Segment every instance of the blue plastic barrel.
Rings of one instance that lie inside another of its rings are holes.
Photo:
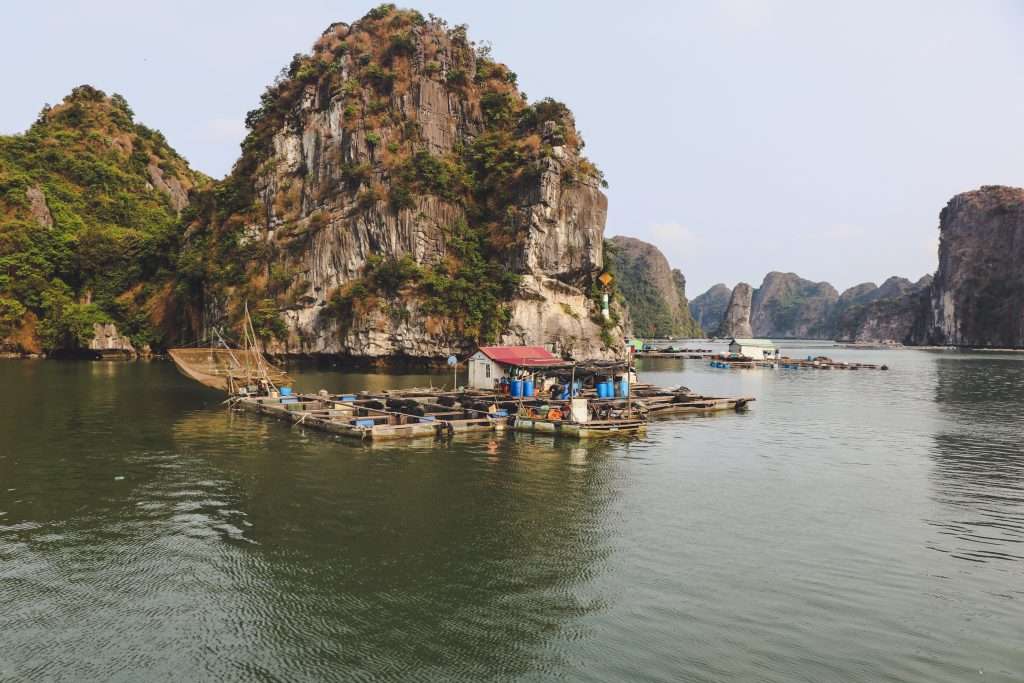
[[[620,380],[619,385],[620,397],[625,398],[629,397],[629,381],[625,377]]]
[[[292,389],[289,387],[281,387],[280,390],[280,394],[282,397],[286,396],[290,396],[292,393]]]
[[[510,383],[510,396],[514,398],[518,398],[522,396],[523,388],[523,380],[513,379]]]
[[[524,380],[522,385],[523,389],[523,395],[526,397],[533,397],[534,393],[534,382],[531,380]]]
[[[609,379],[605,381],[605,398],[614,398],[615,394],[614,383],[613,379],[609,378]]]
[[[597,393],[597,398],[605,398],[605,394],[606,390],[604,381],[595,383],[595,389]]]

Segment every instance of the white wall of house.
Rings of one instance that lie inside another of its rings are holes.
[[[775,351],[775,346],[769,342],[764,342],[758,343],[759,340],[752,340],[748,341],[738,340],[733,340],[729,347],[729,352],[757,360],[762,360],[765,356],[774,357]]]
[[[497,380],[503,375],[503,370],[502,366],[492,360],[483,353],[479,351],[467,360],[468,368],[468,386],[477,389],[493,389]]]

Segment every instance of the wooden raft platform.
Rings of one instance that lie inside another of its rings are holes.
[[[574,423],[565,421],[517,416],[513,428],[517,431],[554,434],[584,439],[623,435],[632,435],[645,431],[647,422],[643,419],[623,420],[596,420],[583,424]]]
[[[379,401],[368,399],[345,400],[345,396],[298,395],[281,397],[246,397],[234,399],[233,405],[250,412],[269,416],[296,424],[300,424],[331,433],[362,440],[408,439],[451,435],[460,433],[501,431],[506,428],[508,421],[505,415],[478,415],[467,417],[464,411],[437,411],[420,415],[403,413],[374,407]]]
[[[366,441],[441,438],[467,433],[500,432],[510,428],[522,431],[552,434],[575,438],[587,438],[641,433],[651,417],[740,410],[755,399],[751,397],[712,397],[692,393],[687,390],[670,390],[639,383],[630,398],[596,398],[591,389],[580,394],[601,418],[579,423],[564,419],[549,419],[551,409],[568,414],[568,400],[547,400],[538,397],[513,399],[500,393],[470,390],[454,392],[428,388],[403,389],[353,394],[303,394],[287,396],[244,396],[232,398],[232,405],[243,410],[338,435]]]
[[[839,370],[857,370],[866,369],[888,371],[889,366],[882,364],[836,361],[826,357],[819,357],[811,359],[799,359],[787,357],[771,358],[763,360],[758,360],[746,358],[733,358],[726,354],[719,353],[715,354],[706,353],[698,354],[680,352],[638,352],[634,354],[639,358],[670,358],[711,361],[712,365],[721,362],[721,368],[726,369],[734,368],[739,369],[761,368]]]

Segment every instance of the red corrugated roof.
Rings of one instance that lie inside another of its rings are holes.
[[[492,360],[502,364],[524,367],[539,367],[563,364],[562,360],[542,346],[485,346],[478,349]]]

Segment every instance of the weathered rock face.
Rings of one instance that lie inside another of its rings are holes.
[[[839,296],[835,288],[825,282],[815,283],[801,278],[793,273],[770,272],[766,275],[762,284],[755,292],[752,305],[751,324],[754,334],[760,337],[783,338],[827,338],[831,337],[827,322],[832,308]]]
[[[896,276],[890,277],[880,287],[869,282],[850,287],[839,296],[830,284],[809,282],[791,273],[772,272],[765,277],[763,286],[753,291],[750,307],[750,332],[746,336],[764,337],[837,339],[847,341],[911,343],[922,327],[922,300],[931,285],[931,276],[925,276],[915,283]],[[717,285],[690,304],[698,313],[698,320],[713,322],[720,315],[718,311],[724,292],[728,291],[724,285]],[[730,294],[730,306],[734,307],[733,316],[742,320],[743,314],[742,290],[740,301],[734,306],[731,302],[736,292]],[[744,336],[727,332],[730,328],[723,319],[717,329],[718,336]]]
[[[671,268],[667,260],[660,250],[653,245],[632,237],[616,236],[609,239],[613,247],[608,259],[617,279],[617,285],[627,304],[632,334],[643,337],[693,337],[702,335],[700,327],[693,321],[685,294],[685,278],[679,270]]]
[[[861,285],[844,292],[836,306],[833,324],[835,338],[842,341],[886,343],[910,343],[924,313],[932,276],[926,275],[914,284],[904,278],[890,277],[880,288],[866,289]]]
[[[712,333],[718,329],[726,312],[732,292],[723,282],[713,286],[707,291],[691,300],[689,306],[692,315],[697,324],[708,334]]]
[[[751,323],[752,305],[754,291],[748,283],[739,283],[733,288],[728,306],[716,334],[717,337],[752,338],[753,334]]]
[[[189,229],[189,240],[209,265],[220,259],[210,242],[239,241],[233,257],[245,274],[233,282],[210,269],[191,282],[205,311],[220,310],[237,321],[241,299],[259,300],[271,352],[350,355],[365,358],[396,356],[435,358],[468,351],[478,342],[553,344],[580,357],[611,354],[606,342],[621,339],[622,330],[602,323],[588,291],[603,266],[603,233],[607,207],[599,173],[580,153],[582,144],[568,109],[552,100],[528,105],[515,87],[515,74],[473,49],[463,32],[414,13],[382,6],[351,26],[335,23],[319,39],[311,56],[296,58],[286,76],[264,95],[264,107],[250,114],[245,153],[224,185],[245,199],[252,195],[256,209],[240,200],[229,213],[220,205]]]
[[[30,213],[33,219],[42,227],[49,228],[53,227],[53,219],[46,200],[45,195],[41,188],[37,186],[32,186],[25,190],[26,196],[30,203]]]
[[[983,186],[978,190],[960,194],[951,199],[940,215],[939,265],[931,290],[925,328],[919,341],[936,344],[993,347],[1024,347],[1024,205],[1024,189],[999,186]]]
[[[105,356],[120,355],[133,358],[139,354],[129,339],[120,334],[115,324],[111,323],[93,323],[93,338],[88,345],[89,350]]]
[[[865,282],[849,288],[841,293],[838,298],[835,305],[834,310],[839,312],[853,305],[864,304],[874,299],[880,287],[873,282]]]
[[[182,179],[172,175],[165,174],[159,165],[159,159],[153,156],[146,170],[153,186],[159,191],[168,196],[169,202],[176,212],[180,212],[189,204],[189,192],[193,186],[188,178]]]

